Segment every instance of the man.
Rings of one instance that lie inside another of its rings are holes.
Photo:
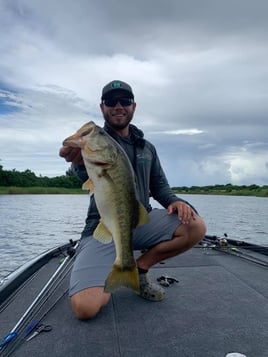
[[[140,200],[149,212],[150,222],[135,229],[133,233],[133,245],[134,249],[146,251],[137,260],[137,266],[139,271],[140,287],[140,296],[151,301],[161,301],[164,297],[164,290],[157,284],[151,282],[148,273],[149,268],[161,261],[184,252],[192,247],[202,239],[206,231],[206,225],[191,205],[173,194],[163,171],[155,148],[151,143],[144,139],[142,131],[130,123],[134,114],[136,106],[132,89],[126,82],[115,80],[103,87],[100,106],[105,122],[104,129],[123,147],[131,162],[136,175],[139,195]],[[85,227],[82,233],[81,245],[72,270],[70,285],[70,292],[72,309],[78,318],[84,320],[94,317],[108,302],[111,294],[104,292],[104,284],[115,257],[115,248],[113,243],[105,245],[94,239],[92,235],[100,219],[93,194],[92,194]],[[72,170],[82,181],[86,181],[87,175],[83,162],[80,149],[67,147],[61,147],[60,156],[65,158],[66,162],[72,162]],[[149,201],[150,195],[162,205],[163,209],[151,209]]]

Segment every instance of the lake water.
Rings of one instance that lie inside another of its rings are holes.
[[[71,239],[79,239],[83,228],[89,201],[89,196],[85,195],[0,195],[0,279],[43,251],[67,242]],[[194,205],[206,222],[208,230],[206,234],[215,235],[222,235],[226,232],[230,238],[251,242],[267,246],[268,242],[268,198],[228,196],[192,195],[179,195]],[[154,207],[158,207],[158,203],[152,202]]]

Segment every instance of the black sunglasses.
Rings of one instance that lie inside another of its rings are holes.
[[[124,107],[127,106],[131,105],[134,102],[132,98],[114,98],[112,99],[104,99],[103,98],[102,103],[108,107],[114,107],[118,104],[116,103],[120,103],[120,105]]]

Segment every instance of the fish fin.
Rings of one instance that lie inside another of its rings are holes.
[[[91,190],[89,191],[94,192],[94,185],[92,180],[90,179],[89,179],[83,183],[82,188],[84,190]]]
[[[93,237],[99,241],[104,244],[108,244],[108,243],[112,242],[112,235],[105,225],[100,221],[100,222],[96,228],[93,234]]]
[[[149,222],[149,216],[147,211],[144,206],[140,203],[139,204],[139,217],[137,226],[145,224]]]
[[[108,276],[105,282],[104,292],[110,293],[112,292],[121,286],[124,286],[133,290],[137,292],[138,293],[140,293],[139,275],[138,270],[136,266],[132,266],[134,267],[129,269],[124,269],[124,270],[114,264],[111,271]]]

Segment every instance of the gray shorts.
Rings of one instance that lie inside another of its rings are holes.
[[[71,275],[69,294],[71,296],[84,289],[91,287],[99,287],[103,286],[106,279],[115,259],[115,247],[113,242],[107,244],[103,244],[91,236],[82,239],[77,256],[76,256]],[[137,227],[133,233],[133,246],[134,250],[138,250],[147,249],[163,241],[171,240],[174,232],[181,223],[176,213],[168,215],[166,209],[154,209],[149,213],[150,219],[150,223]]]

